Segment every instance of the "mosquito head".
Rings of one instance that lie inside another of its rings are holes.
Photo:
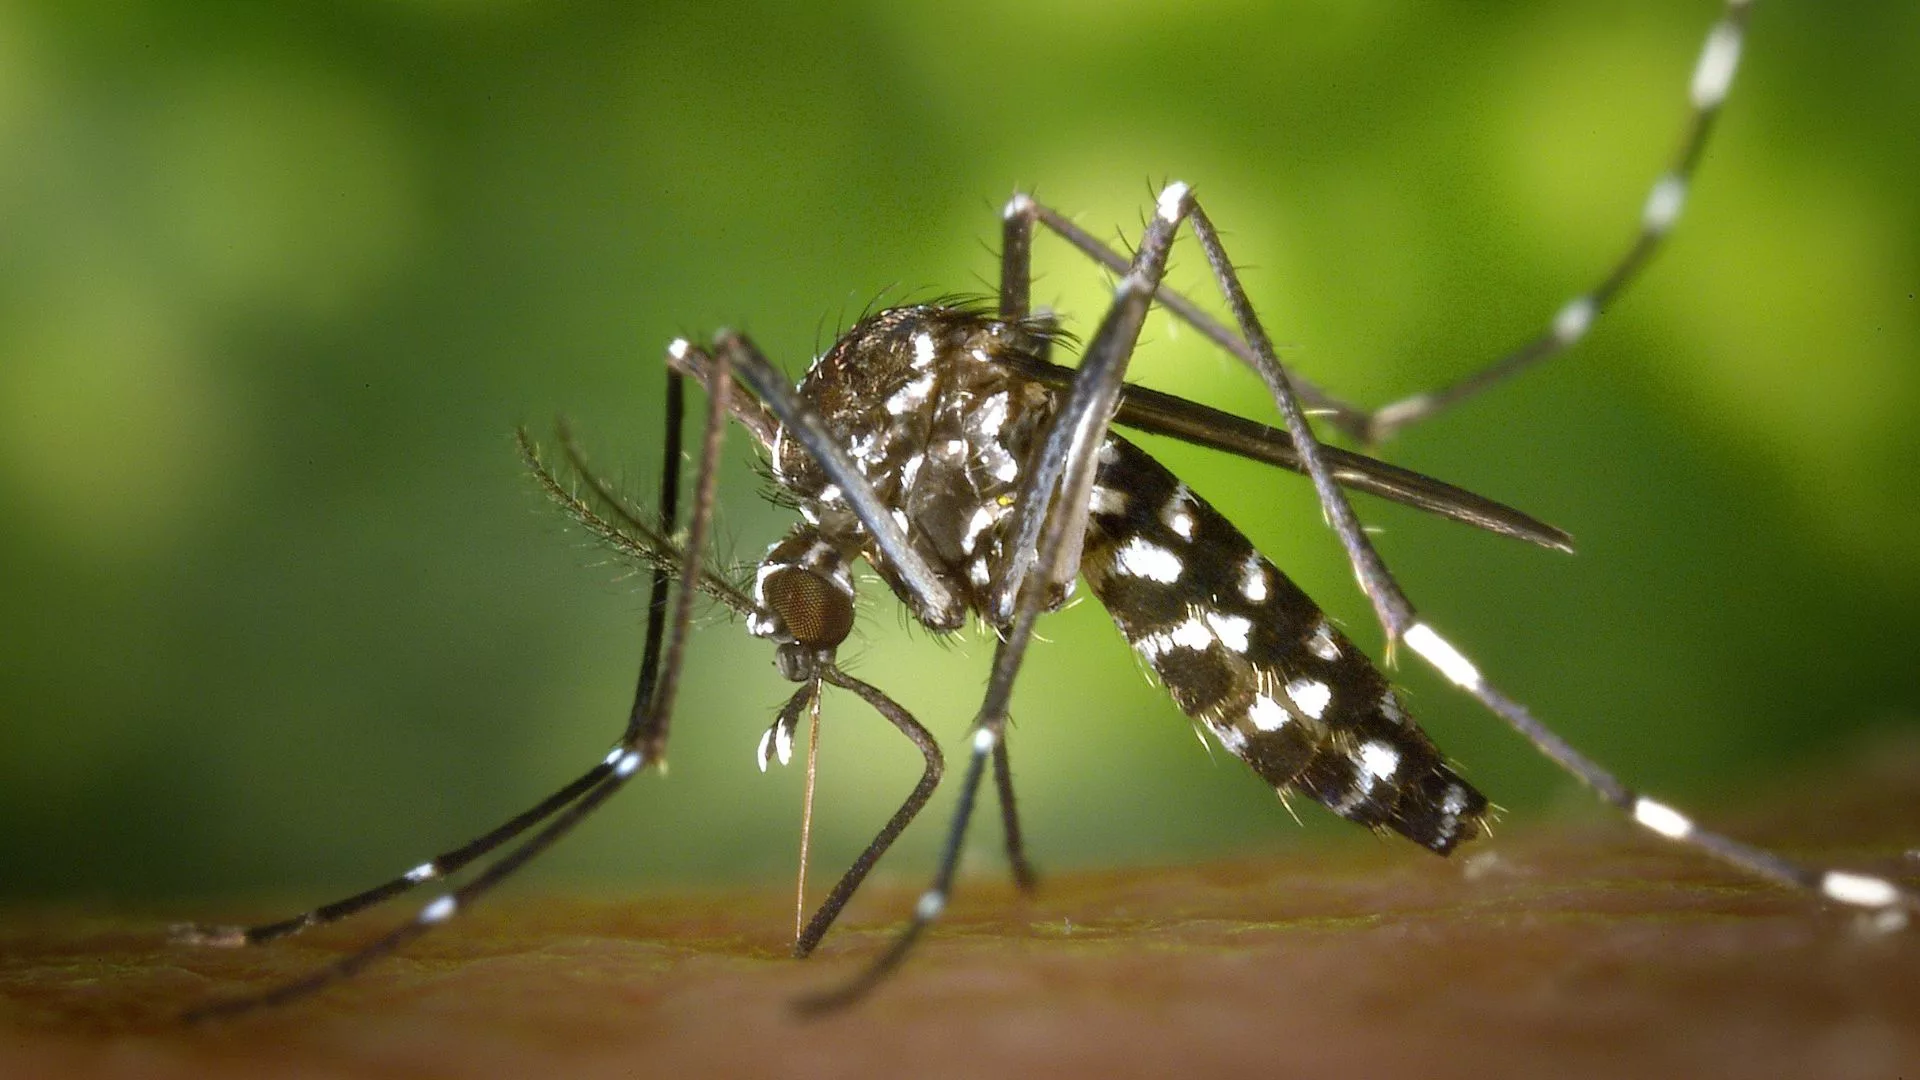
[[[756,609],[748,624],[754,634],[777,641],[776,666],[786,678],[797,682],[811,680],[853,629],[854,597],[847,556],[823,540],[815,527],[803,524],[769,549],[756,572],[754,594]]]
[[[851,594],[840,589],[830,576],[806,567],[784,567],[765,577],[762,591],[765,601],[775,620],[785,629],[788,640],[781,640],[775,662],[785,677],[795,682],[813,679],[822,660],[830,662],[833,653],[851,632],[853,621],[853,602]]]

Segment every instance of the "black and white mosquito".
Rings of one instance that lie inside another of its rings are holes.
[[[383,937],[294,984],[198,1009],[199,1018],[293,1000],[344,978],[457,914],[563,835],[647,767],[664,762],[695,594],[705,594],[744,616],[751,634],[772,640],[779,671],[798,686],[760,742],[761,762],[790,759],[802,717],[817,715],[826,686],[853,692],[901,731],[925,756],[921,781],[796,934],[795,955],[809,954],[878,860],[928,801],[945,770],[934,736],[882,690],[843,671],[835,655],[853,628],[855,562],[865,560],[920,625],[947,634],[978,618],[998,636],[991,674],[970,732],[958,804],[934,878],[896,942],[852,979],[803,1003],[810,1010],[850,1003],[892,973],[946,906],[979,791],[991,766],[1013,872],[1024,887],[1033,881],[1017,817],[1006,739],[1009,698],[1040,617],[1061,607],[1081,577],[1180,708],[1280,793],[1302,793],[1344,818],[1445,855],[1482,829],[1488,799],[1455,773],[1372,662],[1228,520],[1110,425],[1158,432],[1307,474],[1390,644],[1402,644],[1641,826],[1763,878],[1871,912],[1888,927],[1903,924],[1920,895],[1882,877],[1804,865],[1696,826],[1682,811],[1635,792],[1549,730],[1416,612],[1357,520],[1343,489],[1360,490],[1549,548],[1571,549],[1567,536],[1517,511],[1444,483],[1320,443],[1307,419],[1310,409],[1359,441],[1374,443],[1575,344],[1642,267],[1679,218],[1694,168],[1736,71],[1750,0],[1730,0],[1707,38],[1690,81],[1690,120],[1668,169],[1652,186],[1633,242],[1593,289],[1567,302],[1533,341],[1456,385],[1369,410],[1302,382],[1280,363],[1207,213],[1186,183],[1165,185],[1130,257],[1114,250],[1032,197],[1017,194],[1004,207],[998,298],[991,302],[900,306],[864,317],[817,359],[797,387],[743,335],[722,331],[710,343],[670,345],[665,469],[657,515],[629,508],[562,434],[562,449],[584,488],[577,494],[522,435],[521,447],[535,476],[578,523],[652,570],[652,593],[639,685],[625,731],[603,760],[529,810],[377,887],[284,921],[249,927],[182,927],[181,939],[218,946],[256,945],[347,916],[462,870],[533,828],[539,831]],[[1282,431],[1124,382],[1144,319],[1156,303],[1259,372],[1283,421]],[[709,567],[707,556],[718,454],[729,421],[746,427],[802,521],[769,549],[746,586]],[[1036,230],[1057,235],[1118,278],[1111,304],[1072,370],[1052,363],[1062,333],[1030,304],[1030,250]],[[1172,242],[1184,226],[1199,245],[1234,322],[1225,326],[1161,283]],[[684,379],[704,385],[709,398],[688,522],[677,530]]]

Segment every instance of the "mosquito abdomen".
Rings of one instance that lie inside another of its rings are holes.
[[[1448,767],[1437,748],[1406,712],[1384,677],[1297,586],[1255,550],[1242,533],[1150,456],[1116,435],[1102,446],[1081,570],[1129,642],[1153,668],[1181,709],[1212,731],[1225,749],[1241,758],[1277,789],[1303,791],[1348,821],[1393,830],[1442,855],[1475,831],[1487,800]]]

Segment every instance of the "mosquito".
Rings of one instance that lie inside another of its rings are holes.
[[[1689,84],[1691,110],[1676,154],[1650,189],[1634,239],[1594,288],[1566,302],[1531,342],[1455,384],[1370,410],[1338,399],[1282,366],[1212,222],[1187,183],[1167,183],[1129,256],[1115,250],[1030,196],[1018,193],[1003,208],[999,290],[991,303],[938,302],[891,308],[864,317],[815,361],[797,387],[744,335],[723,330],[704,344],[679,339],[669,346],[666,454],[658,513],[637,512],[603,482],[564,430],[559,441],[585,495],[565,483],[523,432],[520,446],[535,477],[580,525],[652,570],[649,614],[639,682],[625,731],[604,759],[533,808],[379,886],[279,923],[179,928],[180,940],[219,946],[256,945],[342,918],[462,870],[538,826],[538,831],[384,936],[300,980],[263,993],[211,1003],[190,1014],[199,1019],[295,1000],[342,979],[457,915],[665,756],[694,598],[704,594],[744,616],[750,633],[774,642],[776,668],[798,686],[760,742],[760,762],[790,759],[800,718],[817,714],[826,687],[852,692],[921,750],[925,768],[912,792],[796,934],[795,955],[810,954],[877,861],[924,806],[946,771],[936,739],[888,694],[842,670],[835,657],[854,626],[854,566],[864,560],[919,624],[946,635],[977,619],[997,638],[990,674],[971,728],[957,805],[931,882],[893,943],[852,977],[799,1003],[805,1012],[845,1007],[894,972],[948,905],[966,834],[991,767],[1013,876],[1025,888],[1035,881],[1019,826],[1006,741],[1009,698],[1038,624],[1083,580],[1179,707],[1281,794],[1300,792],[1343,818],[1445,855],[1483,829],[1489,802],[1451,767],[1375,664],[1225,517],[1112,426],[1162,433],[1306,474],[1392,649],[1402,644],[1639,826],[1767,880],[1872,912],[1885,925],[1903,925],[1920,895],[1884,877],[1803,864],[1701,827],[1680,810],[1637,792],[1555,734],[1419,614],[1372,546],[1344,491],[1363,491],[1548,548],[1571,550],[1567,535],[1516,510],[1414,472],[1320,443],[1307,419],[1309,409],[1355,440],[1374,444],[1573,346],[1644,266],[1679,219],[1694,170],[1737,68],[1751,0],[1729,0],[1707,36]],[[1157,303],[1260,374],[1283,422],[1278,430],[1124,381],[1145,317]],[[729,422],[746,429],[801,521],[762,557],[749,582],[737,584],[707,556],[719,448]],[[1038,230],[1060,238],[1117,277],[1111,304],[1071,369],[1052,362],[1067,339],[1030,301],[1030,253]],[[1183,228],[1192,234],[1233,319],[1227,326],[1161,282],[1172,243]],[[704,386],[708,403],[687,527],[677,532],[685,380]]]

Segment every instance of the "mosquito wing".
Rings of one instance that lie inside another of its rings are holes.
[[[1574,549],[1571,535],[1511,507],[1425,475],[1337,447],[1321,448],[1335,480],[1344,486],[1499,534],[1570,554]],[[1125,385],[1115,423],[1153,434],[1164,435],[1305,474],[1305,467],[1289,433],[1170,394],[1129,383]],[[1016,356],[999,358],[1028,377],[1055,387],[1070,386],[1075,371],[1037,358]]]

